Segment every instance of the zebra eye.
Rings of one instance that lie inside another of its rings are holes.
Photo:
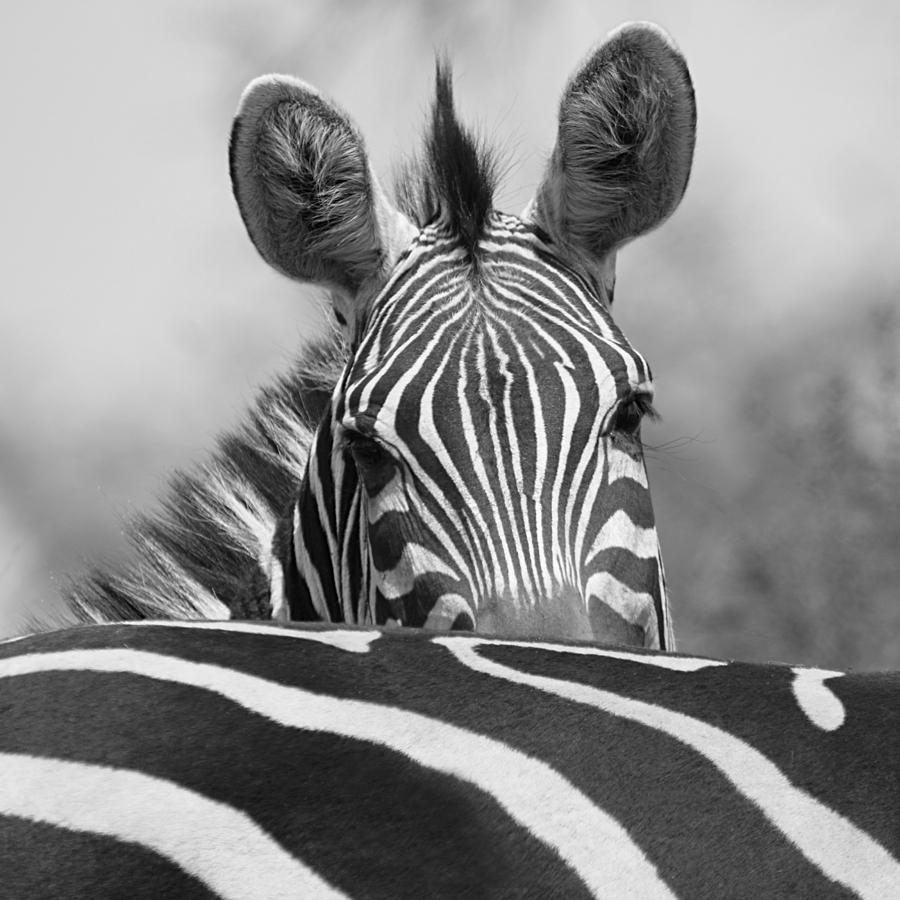
[[[634,394],[622,400],[613,418],[611,425],[611,431],[624,435],[635,435],[645,417],[655,420],[660,417],[652,405],[647,395],[641,394]]]
[[[347,432],[345,439],[345,447],[361,472],[373,471],[392,461],[392,457],[384,447],[375,439],[357,432]]]

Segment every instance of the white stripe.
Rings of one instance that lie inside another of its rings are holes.
[[[488,428],[497,474],[493,489],[499,488],[503,504],[494,503],[495,526],[505,547],[509,547],[510,537],[513,543],[508,586],[513,595],[537,597],[540,593],[540,586],[532,582],[528,558],[519,528],[516,523],[509,477],[504,456],[509,453],[514,481],[521,492],[522,475],[517,463],[521,454],[512,420],[511,393],[513,378],[509,365],[509,358],[502,348],[499,335],[491,320],[490,313],[484,316],[484,331],[479,348],[479,394],[484,402],[488,417]],[[487,349],[496,361],[503,380],[504,440],[500,439],[498,413],[490,394],[490,381],[486,368]],[[523,521],[523,529],[528,532],[528,521],[526,517]]]
[[[370,562],[368,548],[368,514],[366,506],[367,493],[357,488],[354,492],[342,526],[339,526],[341,545],[341,555],[337,570],[340,578],[339,593],[344,622],[356,623],[360,620],[358,605],[363,598],[367,598],[360,586],[355,593],[352,589],[352,576],[354,569],[354,562],[359,565],[361,576],[369,568]],[[336,486],[336,497],[341,497],[344,493]],[[342,469],[341,481],[347,468],[341,462]]]
[[[386,600],[395,600],[413,591],[415,587],[415,580],[419,575],[433,574],[447,576],[455,581],[459,579],[459,575],[451,569],[441,557],[422,545],[411,542],[405,542],[400,557],[395,567],[389,571],[381,572],[382,582],[379,589]]]
[[[429,613],[423,626],[425,630],[434,631],[445,631],[450,630],[457,619],[461,615],[466,615],[475,623],[476,617],[472,608],[464,598],[457,594],[448,593],[440,596],[437,600]]]
[[[346,897],[288,852],[242,812],[168,781],[128,770],[0,752],[0,812],[74,831],[104,835],[150,848],[202,882],[218,896],[235,900],[307,897],[337,900]],[[116,887],[115,875],[107,870],[104,875],[107,888]],[[45,850],[45,856],[35,861],[35,867],[51,867]],[[125,882],[117,886],[124,892],[132,873],[120,873]]]
[[[580,560],[587,530],[597,513],[597,497],[602,486],[603,476],[603,468],[600,457],[603,449],[610,442],[600,440],[601,417],[595,417],[573,474],[568,485],[568,499],[566,503],[564,525],[566,537],[566,551],[573,564],[580,567],[572,575],[576,580],[581,573]],[[580,501],[576,520],[575,506],[585,481],[584,493]],[[608,498],[604,498],[606,507],[610,506]],[[605,503],[601,502],[601,511]]]
[[[466,419],[472,426],[469,445],[473,461],[491,510],[491,517],[506,563],[506,575],[502,579],[494,578],[495,590],[501,595],[508,591],[514,598],[528,593],[527,583],[520,583],[520,578],[527,575],[521,566],[524,556],[519,534],[512,517],[512,502],[497,430],[497,411],[490,395],[487,362],[491,340],[494,335],[486,319],[478,336],[477,345],[473,340],[475,357],[475,381],[487,415],[487,434],[482,436],[492,449],[487,456],[493,462],[495,471],[488,476],[482,453],[476,442],[480,429],[476,427],[470,410],[466,409]],[[509,373],[504,371],[505,390],[509,389]],[[514,546],[510,546],[509,537],[514,540]],[[460,389],[460,402],[464,400]],[[491,355],[496,356],[495,347]],[[469,379],[463,379],[464,386]]]
[[[574,682],[569,682],[519,671],[477,655],[478,639],[442,637],[432,641],[447,647],[461,663],[476,671],[518,684],[524,684],[571,701],[587,705],[665,733],[698,752],[728,778],[736,790],[759,807],[765,816],[815,865],[828,877],[872,900],[895,896],[900,882],[900,865],[887,850],[846,819],[791,783],[775,764],[749,745],[723,730],[678,712]]]
[[[564,392],[562,434],[559,458],[553,462],[556,469],[551,491],[550,506],[554,573],[558,580],[564,583],[577,584],[579,573],[575,571],[574,560],[571,559],[571,534],[560,534],[560,511],[562,507],[562,490],[566,469],[569,437],[574,431],[581,409],[581,402],[576,383],[569,369],[559,362],[554,362],[554,367]],[[565,557],[562,553],[565,546]]]
[[[126,623],[111,623],[101,627],[115,627],[122,624],[140,627],[151,626],[165,628],[221,631],[289,638],[316,642],[349,652],[358,653],[368,653],[372,642],[381,637],[381,632],[374,630],[305,630],[260,623],[233,621],[140,620]]]
[[[398,467],[392,476],[390,482],[381,490],[375,498],[369,498],[367,509],[368,513],[369,524],[373,526],[377,525],[382,517],[390,512],[402,515],[409,515],[411,511],[406,494],[406,489]]]
[[[642,459],[635,460],[627,453],[614,446],[611,440],[607,438],[604,442],[608,463],[608,481],[610,485],[622,478],[627,478],[632,480],[645,490],[649,490],[649,484],[647,478],[646,467]]]
[[[280,561],[273,554],[271,558],[271,567],[269,575],[271,619],[278,622],[285,623],[290,620],[290,610],[284,587],[284,571]]]
[[[16,642],[23,640],[28,637],[33,635],[29,633],[24,634],[5,638],[0,640],[0,645],[10,644]]]
[[[585,605],[589,608],[590,597],[594,597],[600,602],[607,606],[627,622],[643,629],[645,633],[645,640],[655,634],[658,647],[658,639],[655,601],[650,593],[635,591],[608,572],[600,571],[590,575],[585,586]]]
[[[612,650],[589,644],[559,644],[536,641],[508,641],[501,639],[479,638],[476,642],[480,645],[497,646],[516,648],[520,647],[565,654],[602,657],[637,663],[671,671],[692,673],[707,668],[727,666],[728,662],[724,660],[684,656],[677,656],[660,653],[647,653],[643,654],[621,650]]]
[[[585,561],[585,565],[590,565],[597,554],[603,550],[614,547],[626,549],[641,559],[655,559],[659,552],[659,542],[655,527],[644,528],[635,524],[626,511],[620,509],[607,519],[595,538]]]
[[[665,641],[664,650],[670,653],[677,650],[674,634],[673,623],[668,601],[668,595],[666,587],[664,565],[660,548],[657,549],[658,595],[661,599],[662,621],[660,632],[660,639]]]
[[[593,528],[598,512],[605,515],[608,511],[603,508],[603,504],[598,504],[599,493],[606,488],[604,466],[605,448],[610,442],[599,437],[597,427],[592,426],[589,442],[592,446],[593,465],[584,474],[583,479],[586,483],[582,500],[576,513],[572,507],[576,494],[571,494],[567,507],[567,521],[575,520],[572,526],[575,535],[572,549],[573,559],[579,564],[583,574],[584,547],[589,531]]]
[[[795,676],[792,685],[792,691],[801,709],[814,725],[825,731],[834,731],[843,725],[846,715],[843,703],[823,682],[828,679],[842,676],[845,673],[811,668],[796,667],[791,670]]]
[[[426,716],[386,706],[316,694],[219,667],[129,649],[100,649],[28,655],[0,661],[0,677],[56,670],[80,670],[133,673],[152,678],[195,686],[215,693],[287,727],[315,730],[380,744],[407,756],[417,763],[470,782],[495,799],[517,823],[558,853],[596,896],[627,899],[673,897],[643,853],[617,821],[598,807],[553,768],[500,742]]]
[[[465,390],[471,379],[466,355],[467,351],[476,358],[471,363],[477,370],[474,378],[483,380],[483,369],[477,348],[469,350],[478,332],[471,330],[466,333],[466,338],[459,357],[460,370],[456,380],[456,397],[464,434],[466,438],[465,445],[468,453],[465,461],[467,478],[460,483],[473,480],[467,476],[473,473],[486,503],[480,504],[473,500],[467,502],[467,510],[477,511],[479,527],[484,521],[485,506],[490,517],[497,522],[497,510],[493,500],[489,477],[478,447],[477,438],[479,430],[475,424],[470,406],[465,396]],[[503,560],[494,541],[490,539],[490,528],[485,524],[483,533],[485,538],[482,542],[491,556],[490,564],[493,571],[488,571],[488,577],[492,579],[490,587],[495,595],[502,596],[507,588],[507,576],[514,566],[508,548],[501,536],[500,544]],[[472,496],[466,491],[467,497]]]

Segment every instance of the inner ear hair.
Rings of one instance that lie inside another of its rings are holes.
[[[267,76],[252,82],[244,93],[233,126],[230,149],[230,167],[235,196],[250,237],[262,256],[276,269],[293,278],[337,287],[352,293],[381,267],[382,251],[373,200],[374,190],[363,141],[347,115],[303,82],[287,76]]]
[[[597,262],[627,241],[659,225],[675,210],[687,186],[694,148],[696,113],[693,88],[685,60],[668,36],[656,26],[640,23],[621,26],[592,54],[568,83],[560,105],[558,136],[545,179],[537,195],[536,214],[540,224],[557,240]]]

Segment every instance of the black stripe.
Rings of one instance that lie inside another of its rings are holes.
[[[280,842],[338,886],[357,896],[457,896],[469,889],[502,896],[579,896],[580,885],[554,854],[515,825],[490,797],[462,781],[418,767],[396,752],[364,742],[281,727],[210,692],[130,675],[53,672],[4,679],[0,749],[127,767],[166,778],[245,811]],[[0,648],[0,656],[81,646],[124,646],[228,666],[307,690],[414,711],[489,736],[549,764],[623,824],[677,894],[687,897],[768,896],[832,897],[842,895],[701,755],[663,733],[580,704],[468,670],[426,635],[410,631],[386,633],[363,655],[286,637],[120,626],[51,635]],[[848,676],[829,683],[848,705],[848,721],[836,732],[824,733],[805,718],[790,690],[793,674],[785,667],[734,664],[675,674],[626,660],[548,652],[514,645],[482,647],[477,653],[514,669],[567,682],[576,682],[676,710],[738,735],[776,763],[789,778],[865,828],[896,854],[900,827],[895,800],[900,733],[893,713],[900,676]],[[43,867],[64,859],[72,846],[63,838],[37,857]],[[2,839],[22,842],[19,819],[8,825]]]
[[[172,862],[141,846],[93,834],[76,832],[14,817],[0,815],[0,860],[2,867],[0,878],[0,896],[5,900],[59,900],[63,898],[128,898],[132,900],[158,900],[162,898],[177,898],[187,900],[210,900],[219,897]]]

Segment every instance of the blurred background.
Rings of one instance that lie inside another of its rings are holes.
[[[670,31],[689,60],[699,104],[698,143],[691,184],[675,218],[619,255],[616,319],[654,367],[663,422],[644,431],[680,649],[717,655],[867,669],[900,667],[900,313],[900,102],[900,5],[870,2],[865,17],[845,3],[598,2],[418,2],[174,0],[55,2],[4,4],[0,17],[3,117],[0,165],[0,636],[18,631],[23,610],[50,612],[59,586],[90,559],[117,559],[125,552],[121,518],[153,502],[172,468],[201,459],[219,431],[236,423],[259,385],[288,365],[299,346],[325,322],[317,296],[271,273],[251,248],[230,195],[225,152],[232,114],[246,81],[269,70],[296,73],[337,99],[358,121],[380,174],[413,148],[430,99],[434,50],[446,49],[455,61],[457,102],[464,119],[481,127],[509,160],[499,206],[518,213],[528,200],[554,140],[556,105],[566,79],[590,46],[623,19],[651,19]]]

